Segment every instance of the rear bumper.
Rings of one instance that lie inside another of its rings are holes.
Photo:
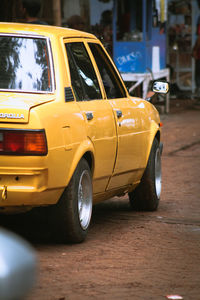
[[[5,212],[7,207],[11,210],[11,207],[30,207],[46,205],[53,204],[57,202],[63,190],[62,188],[48,188],[48,169],[44,168],[30,169],[16,169],[0,168],[0,212]]]

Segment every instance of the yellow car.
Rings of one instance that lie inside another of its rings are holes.
[[[11,23],[0,23],[0,213],[14,213],[23,212],[35,207],[50,206],[51,222],[61,240],[66,241],[80,242],[84,240],[87,234],[91,218],[93,204],[106,199],[128,193],[131,207],[138,210],[157,210],[161,191],[161,125],[158,112],[152,104],[142,99],[130,96],[114,64],[99,40],[91,34],[69,29],[49,26]],[[166,93],[169,85],[155,82],[155,91]]]

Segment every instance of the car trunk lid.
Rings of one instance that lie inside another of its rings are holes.
[[[55,96],[51,94],[39,94],[11,93],[1,93],[0,96],[0,122],[7,123],[28,123],[29,121],[30,109],[34,107],[54,100]]]

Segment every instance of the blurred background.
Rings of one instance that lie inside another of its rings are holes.
[[[131,94],[147,98],[152,80],[157,79],[164,79],[171,82],[171,92],[170,97],[160,98],[154,100],[161,108],[162,112],[169,112],[170,100],[180,98],[185,99],[187,98],[194,99],[198,96],[195,78],[195,60],[192,54],[193,48],[198,37],[200,22],[200,0],[33,0],[27,0],[25,2],[37,2],[41,6],[37,16],[41,21],[50,25],[69,27],[94,33],[97,37],[101,39],[106,48],[113,58]],[[0,5],[0,22],[28,22],[25,13],[23,0],[1,0]]]

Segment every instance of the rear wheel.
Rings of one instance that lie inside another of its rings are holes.
[[[58,236],[60,241],[66,241],[78,243],[83,241],[86,237],[88,230],[91,218],[92,210],[92,200],[93,196],[92,189],[92,178],[90,169],[86,160],[85,159],[81,159],[71,179],[69,185],[65,189],[59,201],[53,208],[52,212],[55,216],[54,225]]]
[[[137,187],[133,192],[129,193],[129,198],[132,209],[140,211],[142,210],[147,211],[153,211],[157,209],[159,203],[161,192],[161,151],[159,145],[158,139],[154,139],[147,166],[144,173],[140,183]]]

